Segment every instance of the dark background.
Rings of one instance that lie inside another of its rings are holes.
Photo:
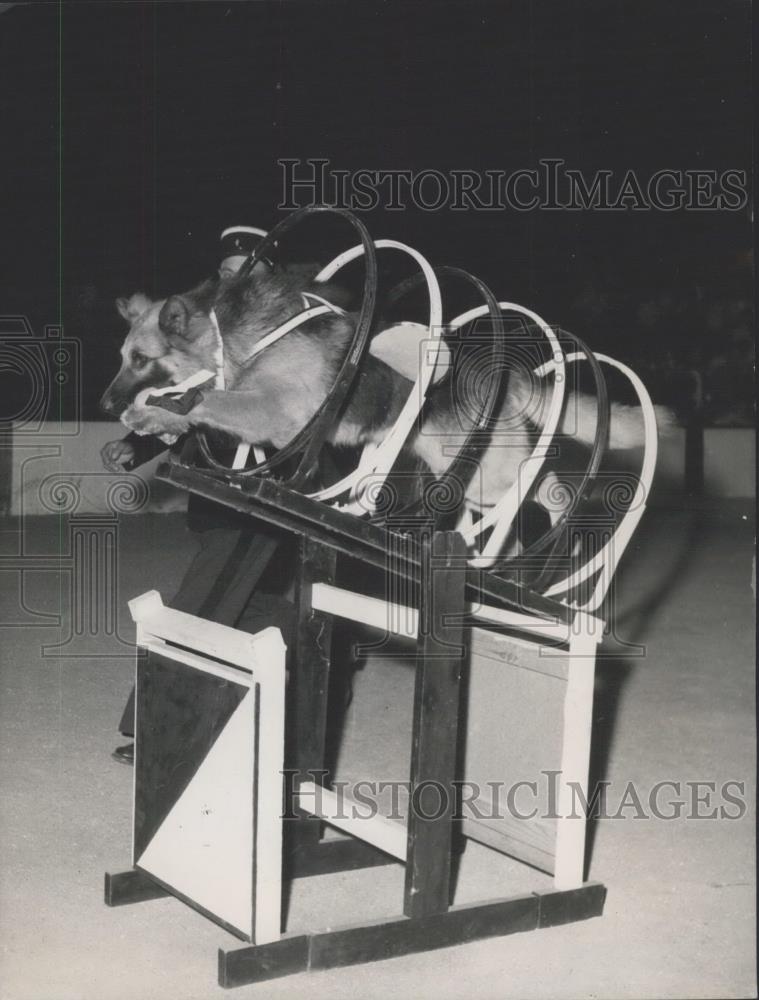
[[[82,340],[84,416],[97,417],[96,400],[117,366],[117,348],[124,331],[112,298],[139,289],[159,295],[189,287],[214,268],[217,233],[232,222],[270,227],[281,217],[282,175],[277,158],[329,157],[335,169],[532,169],[541,157],[557,157],[590,176],[596,169],[638,170],[644,179],[657,169],[750,169],[750,5],[746,2],[704,2],[384,3],[383,2],[0,4],[0,69],[3,220],[0,310],[28,316],[38,335],[45,324],[62,321],[67,335]],[[750,211],[600,212],[442,211],[365,212],[371,233],[410,242],[436,263],[456,263],[481,276],[499,296],[518,301],[603,348],[648,370],[660,396],[667,394],[667,373],[683,367],[703,372],[746,370],[750,392],[751,265]],[[13,397],[14,377],[6,372],[3,398]],[[349,232],[324,257],[353,243]]]

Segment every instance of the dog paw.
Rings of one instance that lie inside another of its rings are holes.
[[[121,420],[126,427],[140,435],[153,435],[161,437],[169,436],[174,438],[186,432],[189,428],[189,423],[186,417],[155,406],[148,406],[133,404],[121,415]]]

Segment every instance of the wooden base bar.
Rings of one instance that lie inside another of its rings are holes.
[[[393,918],[303,935],[284,936],[278,941],[258,947],[247,947],[219,952],[219,985],[227,988],[258,982],[291,974],[365,963],[453,946],[483,939],[552,926],[601,915],[606,895],[605,887],[597,883],[588,883],[580,888],[563,892],[538,893],[456,907],[420,918]]]
[[[265,944],[218,951],[218,981],[221,986],[229,988],[313,970],[320,970],[370,962],[464,944],[475,940],[549,927],[601,916],[607,890],[600,883],[587,883],[578,889],[531,894],[453,907],[447,911],[418,918],[401,917],[381,920],[303,935],[284,935],[278,940]],[[358,841],[334,839],[322,842],[310,858],[289,857],[287,863],[293,877],[322,874],[393,862],[390,857]],[[133,869],[105,875],[105,903],[111,907],[171,896],[170,892],[143,872]]]
[[[104,891],[106,905],[114,907],[170,896],[170,892],[145,873],[136,869],[114,873],[105,872]]]
[[[306,935],[285,935],[280,940],[260,946],[244,947],[230,951],[218,950],[218,984],[224,988],[230,988],[269,980],[307,971],[309,964],[309,952],[310,938]]]
[[[590,882],[577,889],[540,894],[541,901],[538,928],[557,926],[602,915],[606,894],[606,887],[599,883]]]

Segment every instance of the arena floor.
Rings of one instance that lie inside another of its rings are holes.
[[[601,919],[378,963],[243,987],[237,995],[277,999],[302,991],[314,1000],[438,998],[741,997],[755,995],[755,725],[752,520],[750,505],[726,502],[717,509],[649,512],[619,574],[618,638],[645,645],[645,657],[630,657],[618,642],[598,667],[593,771],[621,791],[630,780],[645,797],[656,781],[700,781],[744,783],[749,807],[742,819],[602,819],[593,826],[590,877],[608,886],[607,908]],[[29,626],[2,629],[0,848],[3,860],[0,888],[0,992],[5,1000],[203,1000],[223,993],[216,984],[216,948],[235,944],[225,932],[171,898],[110,910],[102,902],[103,871],[129,867],[132,770],[111,761],[117,723],[131,680],[130,660],[97,656],[76,659],[42,656],[41,647],[59,640],[60,629]],[[412,685],[408,666],[376,661],[359,672],[347,722],[341,766],[353,771],[365,762],[405,777],[403,729],[408,725]],[[399,912],[404,870],[393,867],[299,881],[291,893],[288,930],[325,927]],[[145,515],[122,519],[119,528],[119,592],[123,599],[154,587],[169,597],[194,545],[179,515]],[[548,878],[471,843],[464,857],[457,900],[509,895],[547,885]],[[68,613],[66,579],[49,569],[28,575],[23,595],[24,612]],[[61,526],[52,516],[26,524],[36,552],[55,552]],[[13,572],[3,572],[2,622],[18,619]],[[15,552],[19,522],[3,522],[2,555]],[[126,614],[120,627],[125,638],[132,635]]]

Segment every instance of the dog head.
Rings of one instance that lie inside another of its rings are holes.
[[[101,398],[100,407],[111,416],[119,416],[130,405],[141,390],[178,384],[204,368],[215,372],[218,361],[218,342],[215,328],[210,317],[211,283],[207,283],[188,293],[171,296],[164,300],[152,301],[142,293],[136,293],[128,299],[122,297],[116,301],[117,311],[131,325],[121,348],[121,368]]]

